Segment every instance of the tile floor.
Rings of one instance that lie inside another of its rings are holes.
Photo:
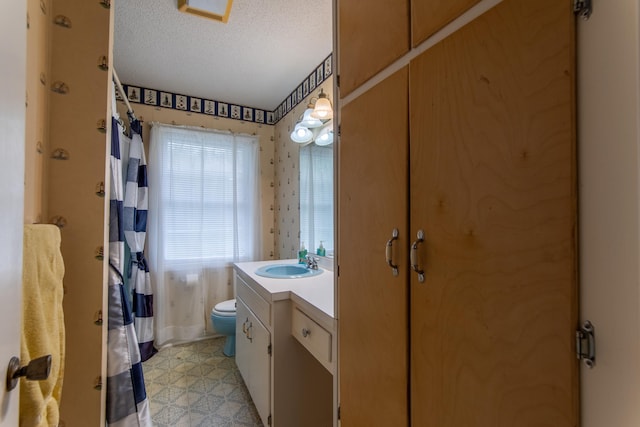
[[[151,413],[155,427],[231,427],[240,426],[263,427],[233,358],[229,358],[223,355],[222,350],[225,338],[216,338],[183,345],[165,348],[143,364],[146,387],[150,402]]]

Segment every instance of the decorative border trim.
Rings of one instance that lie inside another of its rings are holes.
[[[333,63],[332,52],[308,76],[282,101],[274,111],[275,123],[279,121],[294,108],[299,104],[325,80],[333,74]]]
[[[204,114],[214,116],[271,125],[274,124],[274,117],[273,113],[260,109],[196,97],[125,84],[123,84],[123,88],[127,95],[130,102],[135,103],[167,108],[181,111]],[[116,99],[122,100],[122,97],[117,92]]]
[[[263,124],[274,125],[301,102],[326,79],[333,74],[333,68],[332,53],[321,63],[282,101],[274,111],[268,111],[261,109],[191,96],[173,93],[145,87],[123,84],[123,88],[127,95],[130,102],[213,116]],[[116,90],[116,100],[123,100],[120,93]]]

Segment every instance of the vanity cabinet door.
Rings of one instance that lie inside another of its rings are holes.
[[[425,271],[423,283],[411,273],[411,406],[412,426],[537,426],[572,427],[578,425],[578,366],[573,343],[577,324],[576,229],[576,181],[573,16],[566,3],[553,0],[530,2],[506,0],[410,62],[410,189],[412,238],[422,228],[426,237],[418,245],[419,265]]]
[[[409,0],[368,0],[364,2],[360,0],[338,0],[337,5],[339,60],[340,96],[343,97],[407,52],[409,48]]]
[[[271,387],[270,383],[271,375],[270,345],[271,341],[270,333],[241,299],[237,299],[236,318],[236,363],[250,393],[253,401],[264,425],[268,425],[268,419],[270,414],[271,396]]]
[[[401,427],[407,425],[407,399],[408,375],[407,249],[409,242],[407,218],[408,202],[408,172],[407,168],[408,144],[408,71],[406,66],[342,108],[341,136],[339,147],[339,225],[338,323],[340,380],[339,390],[341,422],[343,426],[388,426]],[[394,228],[399,231],[399,238],[391,243],[391,263],[398,265],[397,276],[385,261],[387,243],[392,237]],[[380,106],[384,106],[384,114],[380,114]]]

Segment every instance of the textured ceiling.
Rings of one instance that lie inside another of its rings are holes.
[[[113,2],[115,9],[114,66],[123,83],[233,103],[271,111],[332,52],[332,0],[234,0],[228,23],[224,24],[216,21],[180,12],[177,8],[177,0],[118,0]]]

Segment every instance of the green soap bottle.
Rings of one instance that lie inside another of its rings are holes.
[[[323,243],[324,242],[320,241],[320,244],[317,250],[316,254],[320,256],[324,256],[326,255],[326,251],[324,247],[323,248]]]
[[[305,264],[306,262],[307,250],[304,245],[304,242],[301,242],[301,246],[299,251],[298,254],[298,260],[299,264]]]

